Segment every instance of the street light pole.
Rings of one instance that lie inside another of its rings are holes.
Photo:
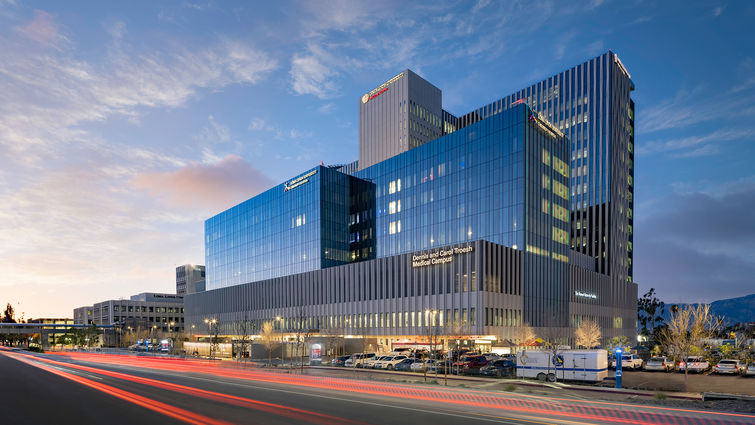
[[[174,339],[173,334],[173,333],[175,322],[171,321],[169,324],[170,345],[170,353],[173,354]]]
[[[281,367],[285,363],[285,359],[283,341],[283,334],[281,326],[281,318],[280,316],[276,316],[275,321],[276,319],[276,324],[281,334]]]

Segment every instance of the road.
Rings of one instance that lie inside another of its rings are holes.
[[[593,424],[616,423],[641,424],[755,424],[755,416],[569,399],[559,399],[489,391],[445,388],[282,373],[275,371],[243,368],[229,362],[213,363],[206,361],[82,353],[36,354],[0,350],[0,403],[2,424],[89,423],[169,424],[180,423],[205,424],[346,424],[355,425],[378,424],[540,424]]]

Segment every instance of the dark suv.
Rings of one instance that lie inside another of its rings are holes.
[[[473,374],[479,374],[481,368],[489,363],[489,360],[485,356],[479,355],[467,357],[467,361],[464,364],[461,373],[466,375]]]

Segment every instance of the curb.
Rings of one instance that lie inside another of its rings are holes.
[[[707,392],[703,392],[702,397],[702,401],[717,400],[734,400],[751,401],[755,401],[755,396],[751,396],[734,394],[723,393]]]
[[[625,395],[647,397],[653,397],[659,392],[645,392],[636,390],[601,387],[590,387],[577,385],[557,383],[557,385],[519,380],[504,380],[496,381],[491,379],[470,377],[461,377],[454,375],[449,375],[448,380],[486,383],[491,382],[509,383],[522,386],[538,387],[543,388],[559,388],[568,390],[618,394]],[[340,371],[356,371],[359,373],[372,373],[386,375],[411,376],[420,378],[424,376],[412,374],[408,375],[404,372],[399,372],[380,370],[362,369],[358,369],[324,366],[306,367],[307,368]],[[673,399],[699,401],[704,399],[702,395],[691,393],[665,393],[667,398]],[[443,375],[438,375],[439,380],[443,378]],[[434,380],[436,375],[432,375]]]

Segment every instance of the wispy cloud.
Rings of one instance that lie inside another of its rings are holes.
[[[332,102],[328,102],[323,104],[317,108],[317,111],[323,114],[328,114],[332,113],[335,109],[336,104]]]
[[[289,129],[282,129],[275,125],[267,122],[263,118],[256,117],[251,120],[247,130],[258,132],[263,132],[278,140],[310,138],[313,132],[305,131],[293,128]]]
[[[335,81],[339,74],[331,65],[336,63],[336,59],[322,48],[316,45],[311,45],[308,49],[308,53],[296,54],[292,59],[290,73],[292,80],[292,88],[294,92],[301,95],[310,94],[322,99],[330,98],[334,96],[339,86]]]
[[[133,180],[134,185],[141,190],[145,191],[165,205],[174,208],[189,208],[207,213],[228,208],[241,201],[249,198],[272,186],[272,181],[248,162],[237,156],[227,156],[216,163],[210,164],[193,163],[177,170],[164,172],[149,172],[136,176]]]
[[[202,141],[214,144],[227,142],[231,140],[230,128],[217,122],[213,115],[208,115],[208,124],[204,126],[197,137]]]
[[[714,8],[712,12],[713,16],[716,17],[720,16],[724,11],[726,9],[726,5],[724,4],[725,5],[721,5]]]
[[[45,45],[55,45],[68,39],[60,32],[60,28],[53,15],[47,12],[40,10],[35,10],[35,17],[27,24],[16,29],[30,39],[35,41],[40,44]]]
[[[115,40],[120,40],[123,38],[127,31],[126,23],[122,21],[116,21],[105,25],[104,27],[106,32]]]
[[[189,46],[170,39],[159,39],[147,46],[134,47],[125,42],[126,26],[117,23],[104,26],[109,36],[120,41],[111,46],[105,55],[94,58],[81,55],[75,40],[66,38],[67,29],[50,14],[38,10],[31,21],[0,33],[0,88],[0,156],[7,159],[0,174],[0,219],[4,224],[0,237],[0,284],[4,296],[22,296],[21,288],[38,288],[115,287],[131,281],[130,290],[170,290],[173,279],[169,265],[186,261],[197,262],[203,260],[201,220],[217,205],[238,199],[268,179],[239,157],[215,154],[208,146],[210,141],[225,143],[232,139],[230,128],[215,115],[209,115],[200,133],[205,139],[189,149],[150,145],[149,141],[131,140],[119,131],[103,132],[99,129],[126,119],[138,119],[158,109],[175,110],[210,91],[219,91],[234,85],[255,85],[266,79],[277,66],[276,60],[262,50],[238,40],[222,37]],[[197,150],[206,163],[196,164]],[[62,315],[60,304],[49,311]],[[83,292],[100,294],[99,290],[79,291],[79,298]],[[192,193],[184,190],[191,185],[198,189]],[[83,297],[74,303],[94,302]],[[162,193],[151,184],[163,184]],[[159,288],[161,278],[168,286]],[[215,183],[212,193],[205,189]],[[180,194],[187,196],[182,204]]]
[[[705,154],[718,153],[717,144],[734,141],[746,141],[755,138],[755,128],[751,129],[721,129],[706,134],[677,138],[652,141],[641,144],[637,148],[637,155],[647,155],[657,153],[673,152],[678,156],[686,157],[691,156],[701,156]],[[704,145],[701,149],[700,145]]]
[[[29,148],[35,147],[35,154],[26,158],[31,161],[44,150],[52,151],[62,143],[87,143],[85,134],[75,127],[83,123],[101,121],[114,116],[135,116],[144,108],[181,106],[199,90],[208,87],[220,88],[237,83],[256,84],[276,68],[276,62],[260,51],[233,40],[222,40],[214,45],[203,49],[190,50],[174,45],[166,52],[132,54],[117,52],[105,67],[92,65],[74,58],[67,52],[28,51],[23,44],[1,44],[0,55],[7,59],[0,63],[0,91],[6,95],[0,107],[0,153],[3,149],[19,153],[28,153]]]
[[[410,5],[399,14],[386,7],[376,7],[370,3],[351,2],[341,10],[342,2],[318,4],[314,11],[305,8],[302,31],[306,46],[292,56],[289,74],[293,93],[317,96],[322,99],[330,99],[340,95],[340,81],[346,71],[350,74],[366,71],[384,73],[407,67],[417,69],[438,63],[475,58],[490,60],[499,57],[509,46],[507,42],[539,30],[553,14],[555,7],[548,1],[539,2],[534,6],[517,3],[500,3],[481,1],[463,13],[454,13],[451,5],[438,3],[432,6]],[[530,13],[533,7],[537,8],[538,14]],[[419,12],[423,19],[412,18]]]
[[[731,96],[727,94],[718,92],[711,92],[701,85],[692,89],[684,88],[680,89],[675,97],[663,100],[647,108],[644,113],[638,115],[638,132],[642,134],[671,129],[688,128],[700,123],[721,119],[723,117],[741,116],[750,110],[746,109],[755,102],[755,95],[746,92],[749,87],[740,84],[735,87],[741,87],[737,92],[740,96]]]

